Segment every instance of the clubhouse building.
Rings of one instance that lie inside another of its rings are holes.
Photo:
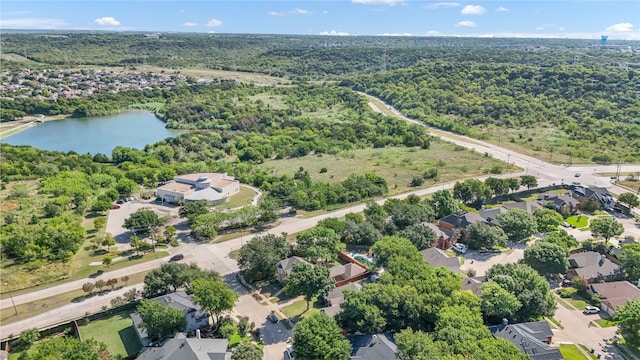
[[[193,201],[204,200],[213,205],[224,203],[232,196],[238,193],[240,189],[240,185],[239,181],[225,173],[193,173],[174,177],[174,180],[164,184],[156,189],[156,196],[163,202],[180,204],[186,202]]]

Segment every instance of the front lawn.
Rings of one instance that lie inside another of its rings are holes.
[[[319,308],[321,307],[320,302],[316,296],[312,301],[309,310],[306,310],[307,305],[305,299],[302,299],[295,302],[282,308],[282,313],[289,318],[293,318],[298,317],[302,318],[319,312]]]
[[[565,360],[582,360],[586,359],[589,360],[580,350],[576,345],[572,344],[561,344],[559,349],[562,355]]]
[[[617,323],[608,319],[600,318],[602,319],[598,319],[594,320],[599,326],[603,328],[615,326],[617,325]]]
[[[584,215],[575,215],[567,218],[566,221],[568,223],[576,228],[584,228],[584,227],[588,226],[588,216]]]
[[[125,357],[137,353],[141,349],[141,345],[134,330],[131,319],[128,315],[134,310],[130,310],[117,313],[108,318],[93,321],[86,325],[79,327],[81,337],[84,341],[89,338],[93,338],[106,344],[109,352],[115,355],[121,355]]]

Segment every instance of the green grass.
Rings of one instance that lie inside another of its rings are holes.
[[[567,300],[576,308],[580,310],[584,310],[584,309],[589,303],[576,295],[575,295],[571,298],[565,300]]]
[[[617,325],[617,323],[608,319],[597,319],[593,321],[596,322],[599,326],[603,328],[615,326]]]
[[[559,321],[554,318],[551,317],[546,319],[553,324],[551,325],[554,326],[560,329],[564,329],[564,327]]]
[[[580,348],[584,350],[588,355],[591,359],[596,360],[597,360],[597,357],[593,354],[591,353],[590,349],[586,347],[586,346],[582,344],[578,344]]]
[[[256,194],[255,191],[250,188],[244,186],[240,186],[240,191],[236,194],[230,197],[228,202],[214,206],[213,208],[218,210],[223,209],[231,208],[231,209],[244,206],[251,204],[253,198]]]
[[[564,301],[566,300],[559,297],[556,297],[556,302],[565,308],[569,310],[575,310],[575,307],[574,307],[566,301]]]
[[[395,147],[358,149],[351,151],[347,151],[334,155],[323,154],[306,156],[301,158],[276,160],[268,160],[260,166],[272,175],[278,175],[288,174],[292,177],[301,167],[308,171],[313,181],[336,182],[344,180],[353,173],[361,174],[366,173],[374,173],[386,179],[388,184],[391,195],[402,193],[415,189],[409,186],[413,177],[419,175],[430,169],[438,169],[438,179],[427,179],[422,186],[427,187],[464,178],[487,174],[489,169],[496,165],[504,165],[502,162],[469,150],[455,150],[455,145],[444,141],[434,140],[430,149]],[[323,167],[327,167],[327,172],[319,173]]]
[[[312,314],[319,313],[319,309],[321,306],[317,296],[312,301],[309,310],[305,310],[307,305],[306,300],[302,299],[295,302],[282,308],[282,313],[289,318],[293,318],[298,317],[303,318]]]
[[[94,321],[85,326],[79,327],[80,333],[83,340],[93,338],[105,343],[110,353],[116,355],[128,356],[136,353],[141,349],[141,345],[134,330],[131,319],[129,315],[133,310],[127,311],[115,314],[108,318]]]
[[[42,299],[22,304],[16,306],[18,313],[16,316],[13,307],[0,309],[0,322],[7,324],[26,319],[55,309],[62,306],[69,304],[75,299],[75,301],[81,301],[88,296],[80,289],[72,291],[58,294]],[[141,272],[135,274],[129,275],[129,280],[126,285],[132,285],[142,283],[147,272]],[[116,288],[126,284],[119,281]],[[96,282],[88,278],[86,282]],[[97,293],[91,296],[98,296]],[[143,289],[139,286],[138,290]]]
[[[577,360],[588,359],[580,350],[576,345],[572,344],[561,344],[559,349],[562,355],[565,360]]]
[[[587,226],[588,226],[588,217],[585,215],[573,215],[575,216],[571,216],[566,219],[566,222],[576,227],[577,228],[583,228]]]

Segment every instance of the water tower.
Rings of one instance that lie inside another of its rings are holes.
[[[601,38],[601,46],[605,46],[607,42],[608,36],[606,35],[602,35]]]

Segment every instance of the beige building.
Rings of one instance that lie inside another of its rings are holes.
[[[226,202],[228,198],[238,193],[240,189],[240,185],[239,181],[225,173],[193,173],[174,177],[174,180],[161,186],[156,189],[156,196],[164,202],[173,203],[182,203],[190,201],[205,200],[214,205]]]

